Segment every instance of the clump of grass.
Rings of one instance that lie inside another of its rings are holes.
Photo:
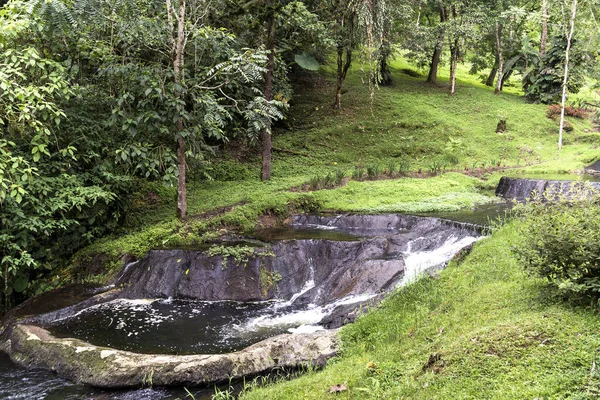
[[[402,160],[398,165],[398,173],[402,176],[406,176],[410,170],[410,162],[406,160]]]
[[[441,173],[443,169],[444,170],[446,169],[445,164],[438,160],[434,161],[429,165],[429,170],[432,175],[437,175]]]
[[[310,178],[309,179],[308,185],[311,190],[318,190],[320,187],[321,182],[321,178],[319,175],[315,175]]]
[[[362,180],[364,176],[365,172],[365,168],[364,168],[361,166],[356,166],[352,173],[352,178],[355,180]]]
[[[331,172],[330,172],[323,176],[317,175],[312,176],[309,180],[308,185],[309,190],[316,190],[328,188],[333,188],[341,185],[342,184],[346,174],[343,169],[339,168]]]
[[[386,170],[386,172],[391,178],[397,170],[397,168],[396,164],[394,160],[390,160],[387,165]]]
[[[367,174],[368,178],[371,179],[375,179],[379,177],[381,173],[381,169],[379,165],[377,164],[371,164],[366,166]]]
[[[333,172],[334,178],[334,185],[337,186],[341,185],[346,175],[346,172],[343,170],[338,168]]]

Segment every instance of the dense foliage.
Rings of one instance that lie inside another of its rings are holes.
[[[4,134],[0,141],[0,272],[3,309],[25,296],[47,289],[42,277],[66,262],[78,249],[115,230],[124,222],[133,198],[140,199],[134,190],[150,180],[178,186],[177,216],[187,218],[186,181],[214,178],[210,172],[227,176],[228,166],[211,166],[215,152],[230,140],[263,145],[263,179],[269,179],[272,124],[285,118],[293,97],[290,82],[300,69],[315,71],[323,64],[332,64],[337,76],[330,98],[336,108],[342,108],[342,86],[349,70],[358,59],[365,67],[363,80],[374,97],[376,85],[393,83],[388,61],[400,49],[429,72],[428,80],[435,83],[438,65],[450,64],[450,94],[455,94],[457,63],[471,61],[473,74],[489,69],[487,83],[497,81],[497,92],[514,71],[524,72],[526,92],[536,101],[554,101],[560,88],[560,72],[565,52],[564,40],[555,39],[546,45],[540,35],[540,6],[526,1],[376,1],[354,0],[261,1],[147,0],[125,1],[85,0],[11,0],[0,8],[0,124]],[[597,42],[596,10],[591,2],[579,14],[572,57],[573,66],[568,89],[575,92],[594,73]],[[564,38],[566,22],[558,3],[549,8],[549,37]]]
[[[527,99],[531,101],[552,104],[560,102],[564,70],[566,42],[566,38],[562,37],[555,37],[549,50],[545,55],[540,58],[535,58],[532,64],[523,78],[523,88]],[[593,66],[594,55],[581,49],[577,46],[577,42],[573,42],[570,57],[570,72],[568,77],[567,86],[568,92],[574,94],[578,93],[584,84],[590,70]]]
[[[530,272],[548,279],[551,285],[560,292],[571,297],[599,299],[600,295],[600,207],[597,196],[589,200],[575,200],[563,199],[554,203],[545,203],[535,200],[517,209],[521,222],[518,226],[522,238],[514,247],[514,252]]]

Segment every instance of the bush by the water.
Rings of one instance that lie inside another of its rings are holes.
[[[524,206],[518,206],[516,212],[523,221],[519,226],[522,240],[514,246],[514,252],[529,271],[545,278],[562,293],[574,297],[599,299],[600,295],[600,207],[598,194],[587,200],[570,201],[563,199],[555,203],[545,203],[533,201]]]

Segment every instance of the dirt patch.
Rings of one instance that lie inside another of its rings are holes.
[[[426,363],[423,365],[422,370],[424,372],[430,371],[436,374],[441,372],[445,365],[445,361],[442,357],[442,353],[432,353]]]

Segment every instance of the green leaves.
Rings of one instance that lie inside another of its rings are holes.
[[[600,294],[600,208],[596,202],[597,194],[589,200],[574,200],[562,199],[552,204],[533,202],[516,209],[522,221],[518,226],[523,238],[513,250],[528,270],[540,276],[547,278],[550,283],[561,292],[572,295],[589,295],[597,298]],[[574,189],[572,194],[579,198],[585,188]]]
[[[301,53],[303,54],[299,54],[295,55],[295,60],[298,65],[303,68],[308,70],[315,71],[319,70],[320,66],[320,65],[316,59],[310,55],[306,53]]]

